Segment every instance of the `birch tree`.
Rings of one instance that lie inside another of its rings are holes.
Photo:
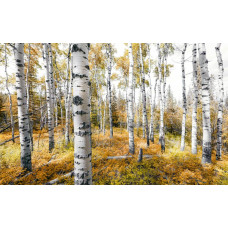
[[[16,86],[17,96],[18,114],[19,132],[20,136],[21,154],[21,164],[22,168],[28,170],[26,171],[31,171],[32,169],[31,156],[30,144],[29,123],[28,117],[27,100],[26,89],[25,85],[24,64],[24,44],[22,43],[16,43],[15,46],[15,52],[16,74]]]
[[[109,42],[108,47],[107,53],[108,57],[108,72],[107,79],[108,97],[109,113],[110,132],[110,138],[114,137],[113,136],[113,127],[112,110],[112,97],[111,93],[112,95],[111,86],[111,78],[112,62],[112,52],[111,45]]]
[[[163,98],[161,89],[162,83],[162,77],[161,60],[161,55],[160,44],[157,44],[158,56],[158,93],[160,108],[160,119],[159,136],[159,142],[161,145],[161,151],[164,152],[165,150],[165,145],[164,128],[164,113]]]
[[[49,151],[51,151],[54,147],[54,121],[52,97],[51,81],[49,71],[49,59],[48,48],[48,44],[44,43],[46,44],[43,44],[43,55],[45,71],[45,75],[46,91],[47,106],[48,114],[48,124],[49,142]]]
[[[66,91],[65,108],[66,114],[65,119],[66,117],[65,134],[65,143],[67,146],[70,141],[69,127],[70,125],[70,103],[72,91],[72,86],[71,88],[72,82],[71,84],[72,78],[72,73],[71,71],[70,78],[69,80],[70,66],[70,64],[71,44],[69,44],[69,48],[67,58],[67,64],[66,81]]]
[[[89,44],[81,43],[74,43],[72,46],[73,70],[72,74],[73,80],[73,108],[74,130],[74,176],[75,174],[74,180],[76,185],[92,184],[92,171],[91,158],[92,154],[91,143],[91,134],[90,111],[90,97],[89,99],[90,92],[89,69],[88,54],[89,48]]]
[[[6,82],[6,87],[8,94],[10,105],[10,118],[11,122],[12,136],[12,141],[15,142],[14,137],[15,127],[13,115],[12,104],[12,99],[8,84],[9,79],[8,74],[7,68],[8,68],[7,52],[6,43],[4,47],[5,55],[5,66]]]
[[[203,143],[202,158],[202,162],[203,164],[207,163],[211,163],[211,133],[210,112],[210,100],[209,87],[209,83],[210,77],[209,79],[208,65],[208,61],[206,58],[206,48],[204,43],[200,43],[202,44],[199,44],[199,60],[200,70],[202,81],[202,104],[203,132]]]
[[[186,42],[182,51],[181,63],[182,69],[182,104],[183,108],[182,125],[181,142],[181,151],[184,151],[185,145],[185,139],[186,123],[187,106],[186,96],[186,92],[185,79],[185,54],[187,46]]]
[[[140,43],[139,45],[140,54],[141,64],[141,68],[142,72],[140,73],[142,73],[141,78],[142,76],[142,86],[141,84],[142,90],[142,96],[143,110],[143,114],[144,122],[143,120],[144,128],[146,130],[147,146],[149,146],[149,131],[148,122],[146,106],[146,100],[145,83],[145,77],[144,66],[142,54],[142,48]]]
[[[193,73],[193,100],[192,117],[192,154],[197,154],[197,113],[198,95],[198,87],[197,83],[198,83],[197,77],[198,73],[197,68],[197,45],[195,44],[193,44],[192,55]]]
[[[218,43],[215,49],[216,51],[218,65],[219,71],[218,77],[219,95],[218,109],[217,124],[217,142],[216,159],[219,160],[220,160],[222,155],[222,134],[223,116],[223,110],[224,96],[223,77],[223,72],[224,72],[222,56],[220,51],[221,43]]]
[[[133,76],[134,78],[133,71],[133,57],[132,48],[132,44],[128,44],[129,54],[129,60],[130,64],[129,69],[129,78],[128,95],[128,116],[129,114],[128,120],[129,138],[129,152],[132,154],[134,154],[135,150],[134,141],[134,123],[133,106]]]

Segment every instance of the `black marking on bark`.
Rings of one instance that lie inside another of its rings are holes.
[[[86,64],[85,68],[89,70],[90,69],[88,64],[87,66]]]
[[[87,54],[80,48],[79,48],[77,44],[74,44],[72,47],[72,52],[78,52],[79,51],[83,53],[83,54]]]
[[[72,75],[73,79],[78,77],[81,78],[87,77],[87,75],[83,74],[76,74],[72,73]]]
[[[83,111],[76,111],[75,114],[80,115],[89,114],[87,112]]]
[[[25,65],[21,64],[15,64],[19,67],[23,67]]]
[[[91,133],[87,131],[78,131],[80,132],[75,132],[75,135],[80,136],[82,137],[87,135],[91,135]]]
[[[80,130],[84,129],[88,129],[90,126],[90,124],[86,124],[84,121],[82,124],[82,127],[79,127]]]
[[[79,96],[75,96],[73,99],[73,104],[75,104],[77,106],[84,104],[83,103],[82,101],[84,100],[80,97]]]
[[[89,86],[91,86],[91,82],[89,80],[88,85]]]

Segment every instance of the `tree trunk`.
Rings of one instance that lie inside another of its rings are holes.
[[[159,75],[158,84],[158,91],[160,106],[160,120],[159,137],[159,142],[161,145],[161,151],[164,152],[165,150],[165,144],[164,127],[164,111],[163,98],[161,90],[162,82],[162,78],[161,61],[161,57],[160,44],[157,44],[158,54],[158,71]]]
[[[193,65],[193,101],[192,118],[192,154],[197,154],[197,112],[198,96],[197,75],[197,47],[195,43],[193,46],[192,53],[193,57],[192,61]]]
[[[5,46],[5,66],[6,82],[6,88],[8,93],[10,105],[10,115],[11,123],[12,135],[12,139],[13,143],[15,142],[14,138],[15,132],[14,134],[15,125],[13,116],[12,103],[12,99],[10,91],[8,85],[8,73],[7,69],[8,65],[7,56],[6,47],[6,43]]]
[[[222,56],[220,50],[221,43],[218,43],[216,47],[216,52],[218,64],[219,72],[218,77],[219,95],[218,111],[217,122],[217,144],[216,159],[219,160],[221,159],[222,153],[222,134],[223,116],[223,107],[224,97],[223,78],[223,72],[224,72]]]
[[[113,127],[112,110],[112,105],[111,88],[111,75],[112,61],[111,46],[112,45],[108,44],[109,51],[108,49],[108,51],[109,55],[108,53],[109,58],[108,69],[108,76],[107,80],[108,90],[108,94],[109,110],[109,114],[110,130],[110,138],[114,137],[113,136]]]
[[[31,171],[32,169],[31,156],[30,144],[29,125],[28,117],[27,100],[26,92],[25,87],[24,65],[24,44],[22,43],[16,43],[15,46],[15,51],[16,73],[16,85],[17,95],[18,113],[19,131],[20,135],[21,155],[21,164],[22,168],[28,170],[26,171]]]
[[[75,185],[83,185],[92,184],[92,171],[91,158],[92,154],[91,145],[91,132],[90,111],[90,107],[91,107],[89,95],[90,93],[89,68],[88,55],[89,48],[89,44],[81,43],[82,44],[76,43],[72,45],[73,66],[73,70],[72,74],[73,80],[73,105],[74,127],[74,175]]]
[[[205,43],[199,44],[199,57],[200,71],[202,79],[202,102],[203,122],[203,145],[202,158],[202,162],[203,164],[207,163],[211,163],[211,132],[210,113],[210,104],[209,85],[209,81],[210,79],[207,64],[208,66],[208,62],[206,58],[206,51],[205,44],[203,44]]]
[[[154,113],[156,98],[156,90],[158,78],[157,78],[155,82],[154,89],[154,94],[153,101],[152,101],[151,102],[151,114],[150,129],[150,139],[153,144],[154,142],[154,122],[153,124],[154,120]],[[152,99],[151,97],[151,101]]]
[[[69,80],[70,63],[70,51],[71,45],[69,45],[68,57],[67,64],[67,74],[66,79],[67,77],[66,86],[66,97],[65,101],[66,113],[66,124],[65,129],[66,127],[65,134],[65,143],[67,146],[70,141],[70,123],[70,103],[72,91],[72,71],[70,74],[70,78]]]
[[[181,142],[181,151],[184,151],[185,145],[185,139],[186,123],[187,106],[186,98],[186,94],[185,77],[185,68],[184,63],[185,65],[185,54],[187,46],[186,42],[182,51],[181,67],[182,65],[182,96],[183,108],[182,125]]]
[[[133,57],[132,48],[132,44],[128,44],[129,54],[129,78],[128,95],[128,114],[129,116],[128,121],[129,139],[129,152],[132,154],[134,154],[135,150],[134,139],[134,123],[133,106],[133,76],[134,78],[133,71]]]
[[[143,114],[144,122],[143,120],[144,129],[146,130],[147,146],[149,146],[149,131],[148,122],[146,106],[146,100],[145,85],[145,81],[144,66],[143,59],[142,55],[141,44],[139,44],[140,52],[142,72],[142,96],[143,110]]]
[[[45,74],[46,89],[46,93],[48,116],[48,124],[49,142],[49,151],[51,151],[54,147],[54,123],[53,106],[52,92],[51,81],[49,71],[49,61],[48,46],[47,44],[43,44],[44,52],[44,66],[46,71]]]

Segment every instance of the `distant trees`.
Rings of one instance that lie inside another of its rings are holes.
[[[92,154],[91,143],[91,134],[90,111],[90,92],[89,69],[88,55],[89,49],[89,44],[83,43],[73,43],[72,46],[72,58],[73,70],[72,74],[73,80],[73,102],[74,136],[74,180],[76,185],[92,184],[92,171],[91,158]]]

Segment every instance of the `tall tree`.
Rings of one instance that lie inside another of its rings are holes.
[[[181,142],[181,151],[184,151],[185,145],[185,139],[186,123],[187,106],[186,96],[186,92],[185,79],[185,54],[187,46],[187,45],[185,42],[182,52],[181,62],[182,70],[182,105],[183,109],[182,124]]]
[[[133,76],[134,78],[133,71],[133,59],[132,48],[132,44],[128,44],[129,54],[129,59],[130,63],[129,70],[129,80],[128,97],[128,112],[129,118],[128,116],[129,124],[128,122],[129,134],[129,152],[132,154],[134,154],[135,149],[134,142],[134,122],[133,105]]]
[[[114,137],[113,136],[113,127],[112,110],[112,99],[111,82],[111,78],[112,62],[112,51],[111,44],[109,43],[107,48],[108,64],[108,71],[107,80],[108,96],[109,111],[109,115],[110,131],[110,138]]]
[[[199,60],[200,70],[202,81],[202,109],[203,115],[202,113],[203,123],[203,143],[202,158],[202,162],[203,164],[207,163],[211,163],[211,133],[210,112],[210,100],[209,87],[209,83],[210,77],[209,79],[208,65],[208,61],[206,57],[206,48],[204,43],[200,43],[202,44],[199,44]]]
[[[74,130],[74,176],[75,184],[78,185],[92,184],[92,170],[91,159],[92,155],[91,142],[91,134],[90,111],[90,92],[89,69],[88,54],[89,48],[89,44],[83,43],[74,43],[72,46],[73,68],[72,76],[73,78],[73,108]]]
[[[198,74],[197,65],[197,45],[195,44],[193,44],[192,53],[193,75],[193,100],[192,117],[192,154],[197,154],[197,113],[198,95],[198,82],[197,78]]]
[[[71,48],[71,44],[69,44],[69,46],[67,58],[67,64],[66,81],[66,103],[65,108],[66,114],[65,137],[65,144],[67,145],[70,141],[70,129],[69,131],[70,125],[70,103],[72,91],[72,82],[71,84],[72,78],[72,71],[69,79],[70,67],[70,60]]]
[[[53,106],[51,81],[49,71],[49,59],[48,48],[48,44],[44,43],[43,46],[43,55],[45,71],[46,71],[45,73],[46,91],[47,101],[48,119],[48,124],[49,142],[49,151],[51,151],[54,147],[54,119]]]
[[[142,80],[142,86],[141,84],[142,90],[142,96],[143,110],[143,114],[144,122],[143,120],[144,128],[146,130],[147,146],[149,146],[149,133],[148,120],[147,116],[146,101],[145,83],[145,78],[144,65],[142,53],[142,48],[140,43],[139,45],[140,54],[141,64],[141,70],[142,76],[141,74]]]
[[[215,49],[216,49],[217,60],[218,64],[219,72],[218,77],[219,95],[218,109],[217,124],[217,144],[216,159],[219,160],[221,159],[222,153],[222,134],[223,116],[223,110],[224,96],[223,77],[223,72],[224,72],[222,56],[220,51],[221,43],[218,43]]]
[[[25,85],[24,64],[24,44],[22,43],[16,43],[15,46],[15,52],[16,74],[16,85],[17,95],[18,113],[19,131],[20,135],[21,155],[21,164],[22,168],[28,170],[26,171],[31,171],[32,169],[31,156],[30,144],[29,123],[28,117],[27,100],[26,89]]]
[[[160,45],[158,42],[157,46],[158,54],[158,87],[158,92],[160,107],[160,120],[159,137],[159,142],[161,145],[161,151],[164,152],[165,150],[165,143],[164,126],[164,109],[163,98],[161,89],[162,85],[162,76],[161,59],[161,54]]]

